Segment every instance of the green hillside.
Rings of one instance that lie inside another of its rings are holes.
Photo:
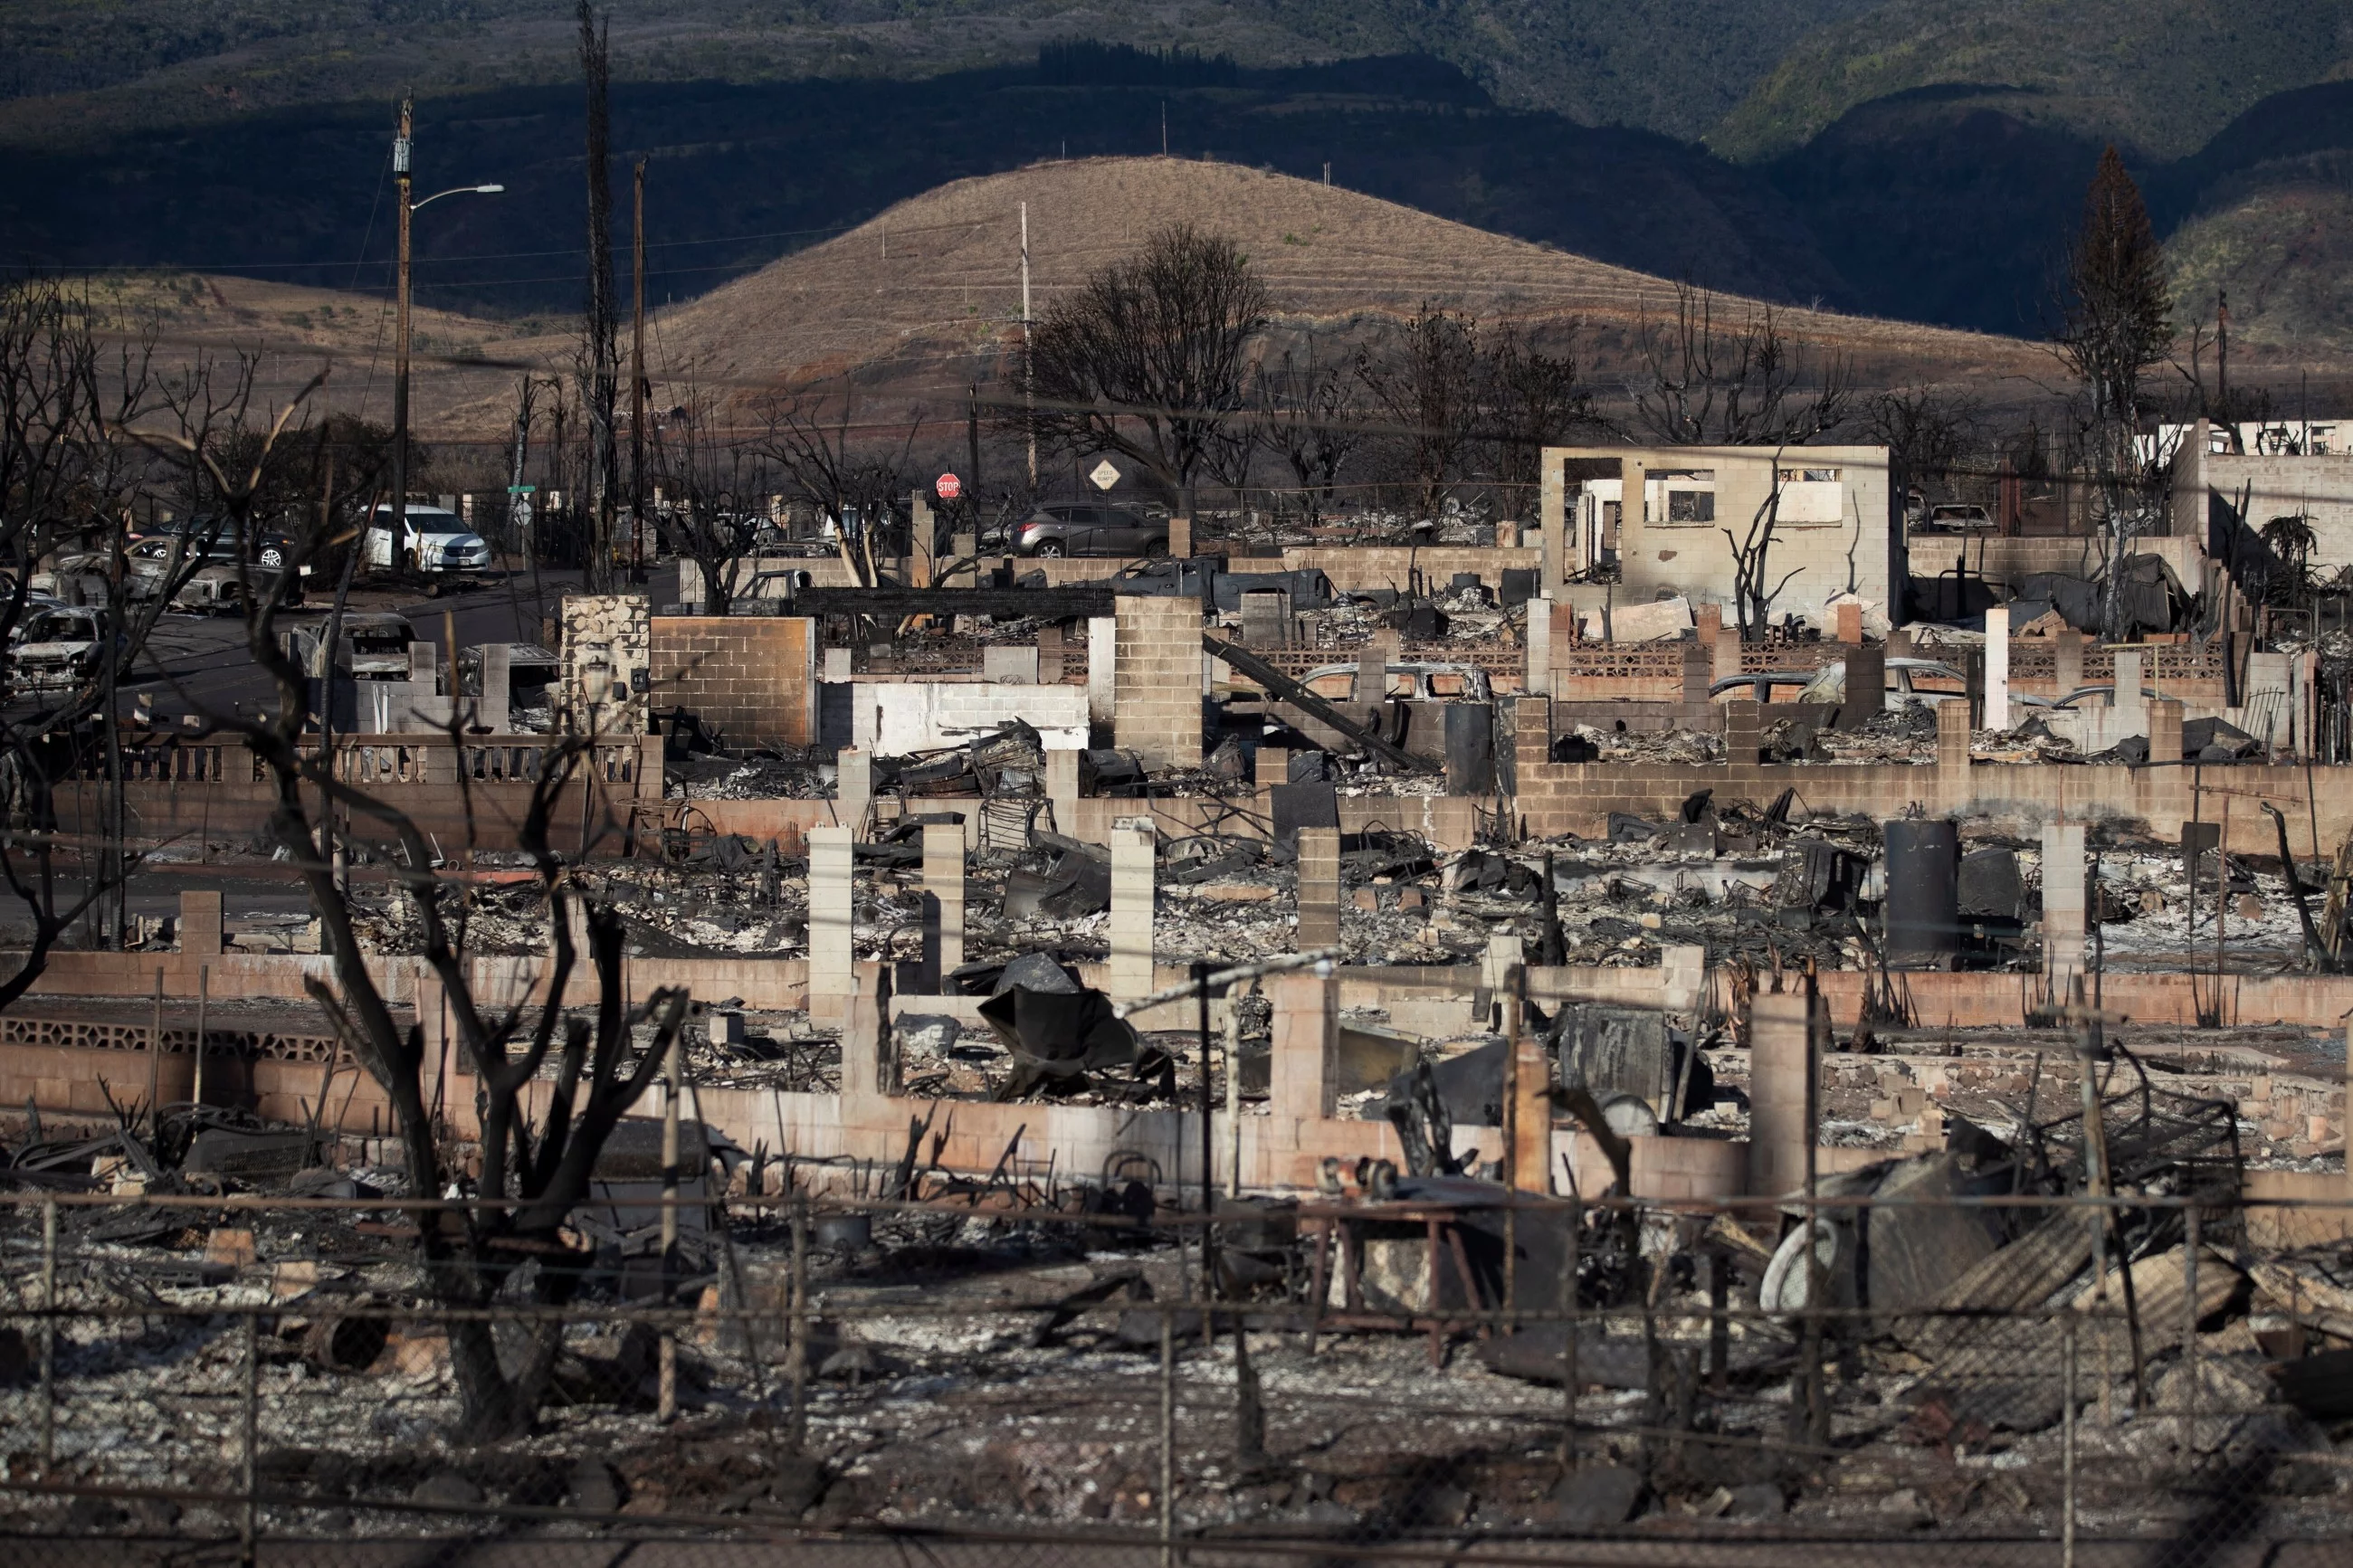
[[[1867,13],[1821,27],[1799,43],[1705,138],[1712,149],[1738,161],[1765,160],[1793,151],[1861,104],[1924,88],[1997,84],[2033,93],[2039,120],[2129,147],[2146,158],[2174,158],[2192,153],[2240,112],[2269,95],[2330,78],[2353,50],[2353,4],[2346,0],[1890,0]]]
[[[1539,5],[1492,0],[1229,0],[1196,5],[1157,0],[633,0],[610,6],[616,81],[768,83],[814,77],[914,77],[1032,60],[1040,43],[1076,38],[1227,56],[1248,67],[1416,51],[1455,64],[1507,107],[1551,110],[1587,124],[1621,124],[1695,140],[1744,98],[1797,38],[1863,10],[1871,0],[1593,0]],[[216,122],[263,110],[394,96],[404,83],[426,95],[565,82],[577,75],[571,0],[0,0],[0,141],[57,142],[119,129]]]
[[[2218,290],[2228,289],[2234,342],[2254,346],[2302,351],[2353,349],[2353,153],[2333,153],[2270,164],[2251,172],[2166,239],[2168,268],[2178,320],[2211,318]]]

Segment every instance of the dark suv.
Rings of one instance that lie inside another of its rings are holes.
[[[1165,557],[1169,552],[1169,526],[1166,518],[1149,516],[1126,507],[1090,503],[1053,503],[1043,506],[1009,530],[1008,543],[1015,554],[1050,559],[1069,556]]]

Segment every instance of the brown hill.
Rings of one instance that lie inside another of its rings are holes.
[[[1331,321],[1406,314],[1426,299],[1491,320],[1585,322],[1590,358],[1606,371],[1641,313],[1672,310],[1671,282],[1469,226],[1348,190],[1236,165],[1158,157],[1039,163],[1014,173],[955,182],[894,206],[869,223],[660,315],[661,368],[677,377],[712,386],[804,382],[863,366],[895,394],[958,394],[976,375],[987,380],[1018,331],[1021,209],[1027,204],[1034,310],[1162,226],[1183,219],[1237,240],[1254,259],[1283,317]],[[2047,351],[2018,340],[1793,309],[1782,314],[1791,333],[1853,355],[1865,381],[1886,384],[2048,374]]]
[[[1239,241],[1266,278],[1281,319],[1360,331],[1429,301],[1553,333],[1577,321],[1580,358],[1596,379],[1611,385],[1630,365],[1628,344],[1641,315],[1672,310],[1674,289],[1668,281],[1478,229],[1337,187],[1229,164],[1145,157],[1056,163],[949,184],[893,207],[869,223],[651,318],[649,368],[661,406],[697,392],[731,398],[742,426],[764,395],[857,374],[861,416],[889,426],[918,405],[960,407],[967,384],[1000,380],[1019,331],[1021,206],[1028,206],[1034,310],[1165,225],[1183,218]],[[127,329],[152,321],[171,358],[259,350],[268,355],[265,389],[284,393],[332,364],[325,401],[380,419],[389,416],[390,309],[384,298],[224,277],[170,276],[95,284]],[[416,316],[415,416],[421,439],[458,445],[503,442],[520,374],[572,377],[577,345],[573,322],[499,322],[423,310]],[[2018,340],[1791,308],[1780,313],[1789,335],[1852,356],[1864,386],[1966,383],[1990,402],[2031,398],[2053,375],[2047,348]]]

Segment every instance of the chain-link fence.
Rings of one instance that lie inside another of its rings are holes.
[[[481,1555],[607,1562],[621,1548],[775,1546],[871,1561],[1734,1562],[1819,1558],[2178,1564],[2316,1561],[2353,1534],[2343,1435],[2353,1438],[2353,1212],[2137,1197],[2109,1205],[2011,1197],[1753,1206],[1495,1204],[1496,1188],[1438,1180],[1381,1202],[1233,1203],[1211,1223],[1098,1198],[1087,1212],[749,1197],[694,1207],[665,1261],[654,1226],[574,1230],[497,1257],[474,1250],[465,1204],[13,1195],[5,1224],[5,1508],[23,1552],[99,1537],[326,1561],[361,1542],[400,1544],[402,1563]]]

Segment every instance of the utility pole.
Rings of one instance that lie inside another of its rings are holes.
[[[633,240],[633,331],[630,393],[633,542],[633,581],[643,581],[646,568],[645,536],[646,485],[644,476],[645,361],[645,254],[644,207],[647,158],[638,158],[634,170],[635,209]]]
[[[415,211],[444,196],[461,194],[499,194],[504,185],[493,184],[452,187],[418,201],[413,200],[412,145],[413,96],[404,96],[393,153],[396,186],[396,289],[391,493],[390,543],[393,562],[400,562],[404,541],[410,421],[412,221]],[[355,548],[364,552],[366,530],[375,521],[372,512],[365,520]]]
[[[1034,497],[1038,487],[1037,443],[1034,423],[1034,380],[1029,364],[1031,308],[1029,229],[1026,201],[1020,204],[1020,257],[1022,337],[1024,358],[1025,424],[1028,435],[1028,464],[1029,490]]]
[[[413,95],[403,96],[393,154],[396,185],[396,284],[395,365],[394,370],[390,549],[393,562],[398,563],[404,542],[408,451],[411,312],[411,241],[413,208],[412,144]],[[354,548],[365,551],[367,529],[375,520],[367,518]]]

